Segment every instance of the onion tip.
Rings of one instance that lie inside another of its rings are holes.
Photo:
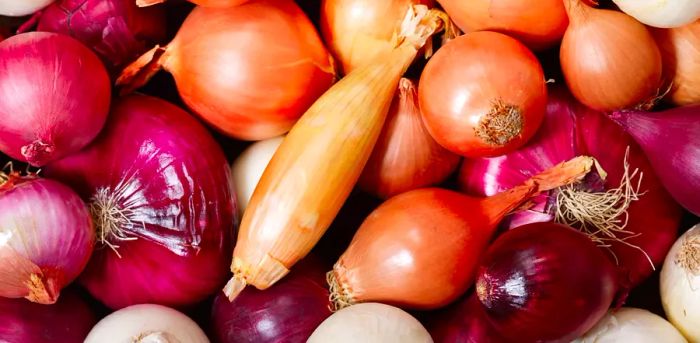
[[[164,47],[157,45],[156,46],[141,56],[135,61],[124,69],[117,78],[116,85],[122,87],[119,95],[125,95],[130,93],[144,85],[160,70],[164,62],[168,46]],[[150,0],[141,0],[144,1],[152,1]]]
[[[239,274],[234,273],[233,277],[228,281],[223,290],[224,293],[230,302],[231,302],[244,290],[247,285],[246,279]]]
[[[28,163],[34,166],[41,166],[45,164],[52,159],[55,149],[55,145],[49,142],[45,142],[39,139],[34,141],[31,143],[21,147],[21,152],[22,156],[26,159]]]
[[[158,4],[165,2],[165,0],[136,0],[136,5],[139,7],[146,7]]]
[[[33,272],[27,282],[27,286],[29,290],[29,294],[25,298],[35,303],[50,305],[57,302],[60,292],[60,287],[56,279],[43,277]]]

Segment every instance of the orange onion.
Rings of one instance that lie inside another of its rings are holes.
[[[678,28],[664,29],[654,29],[652,31],[661,51],[662,56],[664,73],[667,79],[672,82],[671,88],[667,97],[674,105],[687,105],[700,103],[700,19],[690,24]]]
[[[308,108],[333,83],[334,75],[331,59],[313,25],[298,6],[292,0],[260,0],[230,8],[215,8],[197,7],[190,13],[173,41],[164,48],[157,46],[124,70],[117,83],[125,86],[123,93],[142,86],[161,67],[173,75],[180,95],[186,104],[203,119],[220,131],[232,137],[245,140],[261,140],[284,134]]]
[[[365,167],[359,181],[360,188],[369,193],[385,198],[414,189],[437,184],[443,181],[455,170],[461,158],[441,146],[431,137],[423,123],[417,100],[417,92],[413,82],[409,79],[402,78],[399,83],[399,88],[392,102],[383,130]]]
[[[244,3],[250,0],[187,0],[197,5],[205,7],[218,7],[220,8],[233,7]],[[136,0],[136,4],[141,7],[145,7],[165,2],[166,0]]]
[[[564,0],[570,23],[562,41],[560,53],[561,67],[569,89],[578,100],[589,107],[601,111],[609,111],[630,108],[642,105],[653,104],[661,85],[662,63],[660,51],[648,29],[629,15],[613,10],[592,8],[580,0]]]
[[[504,33],[516,38],[532,49],[539,50],[550,47],[561,41],[568,24],[568,20],[562,0],[501,0],[497,1],[489,0],[438,0],[448,14],[463,31],[467,32],[487,30]]]
[[[371,61],[376,56],[391,51],[396,45],[396,41],[403,19],[410,6],[421,4],[433,7],[434,0],[323,0],[321,6],[321,32],[329,48],[342,67],[343,72],[347,74],[359,66]]]

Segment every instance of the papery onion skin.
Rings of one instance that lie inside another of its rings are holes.
[[[687,105],[700,103],[700,67],[700,19],[694,22],[678,28],[666,29],[656,29],[652,30],[654,36],[662,54],[663,65],[664,73],[671,83],[671,88],[666,98],[676,105]]]
[[[614,3],[624,12],[638,20],[644,24],[655,27],[664,28],[668,28],[679,27],[690,23],[700,18],[700,2],[693,0],[676,0],[672,1],[662,0],[613,0]]]
[[[608,111],[631,108],[650,102],[656,97],[661,86],[662,68],[661,54],[651,34],[645,26],[626,14],[613,10],[592,8],[578,0],[565,0],[570,23],[562,41],[560,52],[561,67],[568,87],[578,100],[589,107],[602,111]]]
[[[331,315],[328,291],[325,286],[324,269],[310,256],[300,262],[299,266],[287,277],[265,291],[249,288],[245,290],[231,303],[222,292],[216,297],[212,310],[212,339],[219,343],[245,343],[304,342],[323,321]]]
[[[445,45],[431,58],[421,76],[419,87],[420,106],[427,129],[438,143],[449,150],[467,157],[497,156],[512,151],[526,143],[535,133],[543,118],[547,96],[543,71],[536,57],[523,45],[516,40],[500,33],[483,31],[471,33],[458,37]]]
[[[418,104],[417,91],[411,80],[404,78],[399,83],[399,88],[394,98],[382,131],[371,155],[358,182],[360,188],[370,193],[386,199],[394,195],[414,189],[435,185],[445,180],[458,166],[460,157],[439,145],[430,135],[424,125]]]
[[[512,340],[531,342],[554,341],[568,342],[586,332],[602,318],[613,301],[617,287],[616,272],[608,257],[583,234],[563,225],[551,223],[533,223],[516,228],[503,234],[491,245],[481,261],[477,274],[476,293],[486,312],[489,320],[500,333]]]
[[[40,304],[53,304],[59,297],[61,289],[75,279],[84,269],[93,251],[95,236],[89,213],[85,204],[76,193],[66,186],[51,180],[37,178],[33,176],[23,177],[11,174],[7,183],[0,179],[0,225],[3,238],[0,242],[0,296],[12,298],[25,298]]]
[[[427,320],[426,327],[429,331],[434,341],[440,343],[506,343],[507,341],[498,334],[489,322],[479,301],[475,294],[471,295],[442,310],[430,313]]]
[[[116,246],[113,250],[106,246],[97,250],[80,280],[93,296],[113,309],[146,302],[177,306],[193,304],[214,293],[225,281],[232,243],[232,230],[235,219],[235,200],[229,187],[230,169],[221,149],[202,125],[178,107],[154,97],[135,95],[120,99],[115,105],[105,130],[95,142],[79,153],[49,165],[46,170],[47,176],[64,181],[78,191],[85,200],[90,202],[98,229],[105,233],[105,242]],[[104,216],[107,210],[115,211],[113,216]],[[136,240],[119,240],[118,235]],[[108,223],[117,227],[108,229]]]
[[[99,58],[91,51],[73,38],[55,33],[33,32],[14,36],[0,42],[0,99],[0,118],[0,150],[16,160],[25,161],[35,166],[42,166],[51,161],[82,149],[94,139],[103,127],[109,110],[111,92],[109,77]]]
[[[182,313],[171,308],[154,304],[138,304],[114,312],[99,321],[85,339],[85,343],[102,343],[107,341],[116,342],[136,342],[209,343],[209,339],[198,325],[191,319]]]
[[[79,40],[102,57],[110,68],[114,69],[132,61],[156,43],[164,39],[166,23],[165,12],[163,6],[158,6],[146,9],[139,9],[132,0],[59,0],[43,10],[37,28],[40,31],[54,32],[69,35]]]
[[[433,0],[388,0],[384,1],[368,0],[323,0],[321,4],[321,16],[320,27],[324,39],[345,74],[349,73],[358,67],[370,62],[378,55],[391,51],[396,45],[396,34],[400,31],[401,25],[410,6],[423,4],[431,7],[435,4]]]
[[[641,148],[627,135],[607,118],[606,114],[592,110],[580,104],[563,88],[556,88],[550,91],[545,120],[536,136],[524,147],[515,152],[499,157],[466,160],[460,170],[459,180],[461,189],[471,195],[490,196],[515,186],[529,177],[573,156],[585,154],[595,157],[608,175],[602,189],[591,189],[590,192],[605,191],[619,187],[624,171],[625,154],[629,146],[629,165],[631,170],[638,169],[642,173],[639,200],[632,202],[627,209],[626,230],[637,237],[626,237],[626,243],[609,241],[619,269],[629,288],[636,286],[653,272],[647,256],[657,265],[661,264],[676,237],[683,210],[676,204],[664,188]],[[506,218],[504,226],[511,228],[530,223],[554,220],[556,207],[555,195],[533,198],[534,205],[531,209],[515,213]]]
[[[24,299],[14,299],[0,298],[0,342],[16,342],[31,343],[38,342],[83,343],[86,336],[97,321],[97,319],[89,306],[76,291],[68,291],[63,293],[58,301],[50,306],[32,303]]]
[[[297,5],[292,0],[261,0],[229,8],[215,8],[197,7],[190,13],[173,41],[164,48],[155,48],[125,69],[117,83],[128,86],[126,91],[144,84],[160,66],[173,75],[180,95],[189,108],[218,130],[231,137],[244,140],[260,140],[274,137],[287,132],[312,103],[330,87],[335,77],[330,57],[313,25]]]
[[[668,343],[688,343],[681,334],[669,323],[661,317],[646,310],[628,307],[624,307],[607,314],[599,323],[583,336],[573,341],[572,343],[615,343],[620,342],[653,343],[661,342]]]
[[[232,189],[235,190],[238,202],[239,214],[243,214],[258,183],[265,169],[279,146],[283,142],[283,137],[276,137],[254,143],[243,151],[236,159],[233,163],[231,168],[232,178]]]
[[[437,0],[455,22],[464,32],[481,31],[486,30],[500,32],[511,36],[519,40],[533,50],[541,50],[552,46],[561,41],[568,24],[568,18],[561,0],[542,0],[538,1],[518,0],[497,1],[487,0],[473,0],[469,1],[453,0]]]
[[[324,343],[328,342],[345,343],[365,342],[370,343],[429,343],[433,342],[427,330],[414,318],[409,314],[398,308],[380,303],[365,303],[351,306],[336,312],[319,326],[306,343]]]
[[[700,327],[698,323],[700,316],[700,225],[696,225],[681,236],[672,247],[667,256],[661,271],[660,282],[660,294],[665,313],[671,323],[683,333],[686,338],[693,342],[700,342]]]
[[[31,14],[45,7],[55,0],[0,0],[0,16],[20,17]]]

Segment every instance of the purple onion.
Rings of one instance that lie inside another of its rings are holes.
[[[471,295],[442,310],[430,313],[427,317],[426,325],[435,343],[506,343],[507,341],[501,337],[491,325],[486,316],[481,304],[475,294]]]

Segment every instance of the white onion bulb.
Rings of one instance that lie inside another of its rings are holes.
[[[33,13],[47,6],[55,0],[0,0],[0,15],[7,16],[18,17],[28,15]]]
[[[684,234],[675,242],[665,260],[660,277],[660,289],[663,306],[669,320],[692,342],[700,342],[700,223]]]
[[[429,333],[418,320],[399,308],[379,303],[363,303],[347,307],[335,313],[325,320],[312,334],[306,343],[354,343],[358,342],[369,343],[432,343],[433,341]]]
[[[662,28],[666,28],[679,27],[691,23],[700,17],[700,0],[613,0],[614,3],[624,12],[641,22],[647,25]]]
[[[102,319],[91,331],[84,343],[209,343],[207,336],[195,322],[185,315],[173,309],[164,306],[152,304],[141,304],[127,307],[117,311]]]
[[[646,343],[688,343],[677,329],[663,318],[646,310],[628,307],[609,313],[604,317],[590,330],[583,336],[572,343],[616,343],[623,342]]]
[[[242,214],[247,207],[250,199],[267,165],[282,142],[284,137],[276,137],[254,143],[241,153],[232,164],[232,175],[231,182],[237,197],[240,213]]]

